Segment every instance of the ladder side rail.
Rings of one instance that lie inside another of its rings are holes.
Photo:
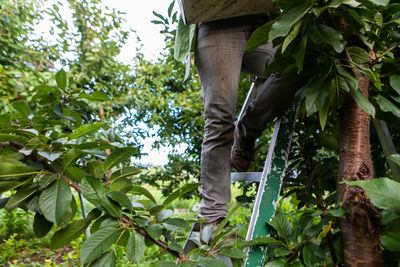
[[[270,173],[274,149],[276,144],[281,121],[282,120],[278,119],[275,124],[273,135],[271,140],[270,145],[262,174],[259,185],[259,189],[257,193],[253,208],[249,226],[249,231],[247,232],[246,241],[252,240],[255,227],[259,214],[261,203],[262,197],[264,193],[266,185],[268,174]]]
[[[257,195],[246,240],[251,240],[260,236],[268,236],[269,232],[265,224],[274,217],[279,196],[287,163],[297,115],[299,108],[299,104],[292,104],[282,115],[279,120],[277,120],[276,125],[266,161],[262,178]],[[266,247],[257,246],[249,248],[246,252],[248,256],[244,264],[245,267],[263,266],[266,258]]]

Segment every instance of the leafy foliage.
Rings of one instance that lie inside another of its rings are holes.
[[[225,228],[219,227],[214,234],[210,227],[205,227],[196,243],[211,242],[196,249],[186,258],[182,254],[182,239],[193,221],[174,217],[171,207],[177,199],[186,197],[197,188],[198,183],[181,184],[199,176],[198,164],[202,137],[202,104],[199,81],[194,75],[190,83],[183,83],[184,65],[173,60],[173,43],[177,16],[172,2],[166,18],[156,12],[154,23],[161,25],[165,36],[166,50],[158,62],[149,62],[139,53],[134,63],[135,71],[115,59],[130,32],[121,29],[122,20],[118,12],[102,6],[100,0],[88,1],[68,0],[73,16],[73,26],[69,25],[60,14],[58,5],[45,9],[59,38],[56,45],[48,45],[42,38],[28,40],[36,20],[43,20],[39,1],[3,1],[0,11],[0,43],[3,51],[0,55],[0,192],[10,196],[0,201],[0,207],[14,211],[18,208],[34,212],[33,228],[36,236],[41,237],[54,230],[50,246],[60,248],[77,239],[90,227],[90,233],[81,249],[81,262],[93,266],[114,266],[121,247],[132,262],[140,261],[146,249],[152,242],[181,259],[181,266],[225,266],[215,255],[220,254],[231,258],[234,266],[240,266],[245,256],[243,248],[254,245],[267,247],[268,267],[276,264],[292,266],[337,265],[342,263],[340,236],[337,219],[346,215],[336,200],[338,140],[337,110],[341,108],[349,95],[370,115],[388,122],[395,145],[400,143],[399,112],[400,108],[399,35],[400,4],[385,0],[277,1],[282,14],[255,31],[248,44],[248,50],[271,40],[281,47],[268,71],[300,75],[305,85],[297,92],[297,98],[303,102],[280,205],[280,212],[268,225],[272,235],[249,241],[231,239],[231,235],[244,237],[247,227],[243,222]],[[388,263],[400,261],[398,237],[399,229],[398,198],[392,189],[399,185],[387,179],[363,184],[373,202],[384,209],[384,225],[381,241]],[[160,139],[153,146],[170,145],[174,147],[168,166],[146,170],[130,164],[130,157],[141,157],[139,139],[148,136],[135,126],[140,123],[156,128]],[[372,130],[372,155],[376,173],[383,177],[391,176],[376,135]],[[80,191],[93,208],[85,219],[76,220],[77,206],[74,193]],[[362,95],[353,69],[371,77],[370,99]],[[159,186],[168,197],[162,202],[141,184]],[[247,185],[239,199],[241,204],[248,207],[255,191]],[[242,75],[239,95],[242,100],[250,82]],[[259,139],[258,152],[264,155],[267,141],[264,137]],[[67,67],[69,71],[53,69],[56,61]],[[251,168],[259,170],[263,166],[261,157]],[[175,266],[175,262],[160,262],[156,265]],[[397,164],[400,158],[395,154],[389,158]],[[382,192],[384,184],[393,198]],[[349,23],[343,28],[342,19]]]

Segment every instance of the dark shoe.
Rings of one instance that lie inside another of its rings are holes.
[[[243,137],[237,123],[236,125],[234,135],[234,142],[231,151],[231,164],[237,171],[242,172],[246,172],[248,169],[251,162],[254,158],[254,148],[256,139],[250,139]]]

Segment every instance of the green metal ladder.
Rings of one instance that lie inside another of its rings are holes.
[[[270,235],[265,223],[271,221],[274,217],[285,172],[289,155],[291,143],[294,131],[299,105],[293,104],[286,110],[276,122],[267,157],[259,182],[259,187],[255,201],[250,222],[249,228],[247,233],[246,240],[251,240],[257,237]],[[248,267],[263,266],[266,258],[266,247],[254,246],[247,251],[247,257],[244,266]],[[256,175],[250,173],[249,178]],[[234,176],[232,180],[237,180]]]
[[[251,240],[257,237],[264,236],[268,236],[269,232],[265,223],[271,221],[275,214],[277,204],[289,155],[291,143],[294,131],[299,105],[294,103],[290,105],[276,121],[272,138],[269,145],[269,149],[263,172],[235,172],[231,173],[231,181],[248,182],[259,182],[259,188],[255,201],[246,240]],[[247,257],[244,266],[248,267],[263,266],[266,258],[266,247],[254,246],[247,251]],[[183,247],[185,255],[195,248],[199,246],[194,240],[197,235],[194,224],[192,229]],[[255,87],[256,80],[252,85],[248,93],[244,104],[239,116],[240,119],[255,93]],[[222,257],[219,259],[226,263],[228,267],[232,266],[229,258]]]

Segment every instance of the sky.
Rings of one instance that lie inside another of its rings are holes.
[[[110,8],[114,8],[122,12],[126,12],[128,14],[123,15],[126,20],[125,27],[134,29],[141,40],[143,44],[143,49],[141,52],[145,55],[146,59],[156,59],[164,45],[164,39],[160,32],[162,29],[162,25],[157,25],[150,22],[158,18],[151,12],[154,11],[166,17],[168,8],[172,0],[147,0],[143,1],[133,0],[103,0],[104,4]],[[135,56],[134,52],[137,46],[136,39],[132,35],[123,49],[122,50],[119,59],[125,62]]]
[[[105,6],[127,13],[122,15],[126,21],[122,27],[126,30],[130,28],[136,31],[136,34],[140,39],[143,46],[141,51],[147,60],[157,60],[158,57],[164,46],[164,38],[160,31],[164,27],[150,22],[158,18],[151,12],[154,11],[164,16],[168,14],[168,8],[172,0],[147,0],[143,1],[133,0],[102,0]],[[168,161],[167,154],[173,148],[166,147],[162,147],[158,150],[151,148],[151,144],[158,139],[156,137],[143,139],[144,149],[141,151],[148,154],[136,162],[145,165],[165,165]],[[136,54],[136,49],[140,46],[135,35],[132,33],[117,59],[127,64],[131,64]],[[46,36],[51,39],[51,35],[49,35],[49,23],[43,22],[36,27],[36,34]],[[61,9],[60,12],[64,19],[71,23],[72,19],[69,9]],[[66,6],[69,6],[64,0],[59,1]],[[176,2],[174,11],[179,9]],[[151,129],[144,129],[149,132],[154,133]],[[56,64],[56,68],[60,68],[64,66],[60,66]],[[46,4],[51,5],[51,1],[46,2]],[[144,124],[142,128],[147,128]]]
[[[151,12],[154,11],[164,16],[166,16],[168,12],[168,8],[172,0],[147,0],[143,1],[131,0],[103,0],[104,4],[110,8],[114,8],[122,12],[126,12],[127,14],[123,15],[126,20],[125,27],[134,29],[137,35],[141,40],[143,47],[141,51],[144,55],[146,59],[153,60],[157,59],[164,46],[164,37],[159,31],[163,29],[161,25],[157,25],[150,22],[158,18]],[[162,147],[158,150],[151,148],[151,144],[158,139],[156,137],[143,139],[144,145],[142,152],[149,154],[148,156],[144,156],[136,162],[145,165],[149,164],[154,165],[165,165],[168,161],[168,152],[172,149],[167,147]],[[119,60],[129,64],[131,59],[135,56],[135,52],[138,45],[135,36],[131,36],[121,51],[121,53],[118,57]],[[177,3],[175,7],[177,9]]]

